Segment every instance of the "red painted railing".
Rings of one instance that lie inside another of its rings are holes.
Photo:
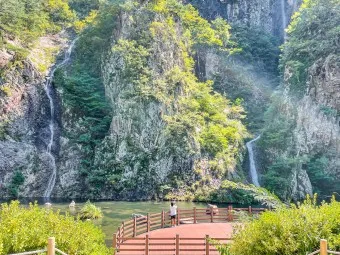
[[[164,228],[170,226],[171,222],[169,212],[163,211],[160,213],[148,214],[142,217],[124,221],[113,236],[113,246],[115,250],[120,251],[132,251],[132,248],[127,248],[124,246],[140,246],[134,250],[136,251],[145,252],[139,254],[149,254],[146,251],[150,245],[149,241],[154,241],[157,239],[145,237],[135,238],[139,235],[158,229]],[[238,221],[239,211],[245,212],[251,215],[258,214],[266,210],[265,208],[254,208],[250,206],[246,208],[234,208],[230,206],[227,208],[207,208],[179,209],[177,211],[177,217],[176,221],[177,225],[184,224],[214,223]],[[203,242],[207,243],[206,238],[200,238],[200,242],[195,246],[200,246]],[[180,240],[184,240],[186,238],[180,238]],[[223,240],[215,239],[219,242]],[[158,249],[167,249],[163,247]],[[130,242],[125,243],[128,239]],[[134,239],[134,243],[130,241]],[[150,244],[154,246],[158,244]],[[172,252],[175,249],[171,248]],[[189,245],[195,245],[194,243]],[[225,241],[230,239],[226,239]]]

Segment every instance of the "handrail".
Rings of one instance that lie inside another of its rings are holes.
[[[61,254],[62,255],[69,255],[64,252],[56,248],[55,247],[55,251]]]
[[[268,209],[265,208],[253,208],[250,206],[246,208],[233,208],[232,206],[228,206],[228,208],[198,208],[194,207],[193,209],[177,209],[177,220],[176,218],[177,225],[184,224],[190,224],[224,222],[232,222],[238,219],[238,215],[234,212],[238,212],[242,211],[247,213],[250,215],[258,214]],[[116,248],[127,238],[133,238],[139,235],[155,230],[164,228],[170,225],[170,216],[169,212],[165,212],[164,209],[161,213],[157,213],[151,214],[149,213],[145,216],[138,218],[130,219],[121,223],[120,227],[118,227],[117,231],[113,236],[113,247]]]
[[[43,250],[39,250],[27,252],[18,253],[12,254],[7,254],[10,255],[29,255],[38,254],[44,252],[48,251],[46,250],[48,249],[41,249]]]
[[[47,252],[47,255],[55,255],[56,253],[57,252],[61,254],[62,255],[69,255],[60,250],[55,247],[55,239],[54,237],[50,237],[49,239],[48,237],[48,244],[47,248],[39,250],[26,252],[11,254],[8,255],[31,255],[38,254],[43,252]]]
[[[316,251],[309,254],[307,255],[315,255],[320,253],[320,249]]]
[[[332,254],[336,255],[340,255],[340,252],[328,250],[327,245],[328,247],[327,240],[323,239],[321,239],[320,242],[320,249],[309,254],[307,255],[317,255],[315,254],[325,255]]]
[[[152,252],[171,252],[171,254],[179,255],[183,253],[180,252],[196,251],[203,255],[209,255],[217,251],[217,246],[216,248],[215,241],[221,244],[225,244],[231,241],[231,238],[213,238],[208,235],[204,237],[198,238],[194,238],[182,237],[178,234],[172,237],[163,237],[159,238],[155,237],[150,237],[147,233],[144,237],[123,239],[128,242],[121,243],[119,247],[115,249],[115,255],[130,253],[134,254],[137,252],[142,255],[148,255]]]

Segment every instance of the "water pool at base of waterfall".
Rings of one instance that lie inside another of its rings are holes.
[[[170,201],[162,201],[158,202],[154,201],[132,202],[120,201],[101,201],[93,202],[96,206],[101,208],[104,218],[97,220],[93,220],[94,224],[101,227],[106,236],[106,243],[108,246],[112,245],[112,236],[123,221],[130,220],[133,214],[141,214],[145,215],[148,213],[158,213],[162,211],[169,211]],[[52,209],[56,211],[59,210],[62,214],[67,212],[73,215],[78,214],[85,203],[85,201],[79,202],[75,199],[76,204],[75,208],[70,208],[69,205],[72,200],[58,199],[54,199],[52,198],[47,200],[52,204]],[[193,207],[202,208],[206,208],[208,203],[200,202],[176,202],[179,209],[193,209]],[[45,206],[46,199],[42,198],[21,198],[20,201],[22,205],[28,205],[28,203],[37,201],[40,206]],[[248,205],[233,204],[234,207],[247,207]],[[216,204],[220,207],[227,207],[232,204]],[[7,201],[0,201],[1,202],[9,202]]]

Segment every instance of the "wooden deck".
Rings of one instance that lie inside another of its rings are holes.
[[[200,224],[185,224],[171,228],[160,229],[148,232],[140,235],[135,238],[126,241],[119,246],[122,251],[115,253],[118,255],[142,255],[146,254],[145,251],[146,236],[148,236],[149,241],[149,255],[176,255],[176,234],[179,237],[180,255],[206,255],[206,245],[205,239],[208,234],[210,238],[225,239],[230,239],[233,231],[233,223],[204,223]],[[214,250],[214,245],[208,244],[211,250],[208,255],[218,255],[219,253]],[[224,243],[229,242],[229,240],[222,240],[219,242]],[[136,250],[139,249],[139,251],[131,251],[132,249]],[[168,251],[159,251],[166,249]],[[125,250],[131,250],[129,251],[123,251]]]
[[[230,242],[234,224],[238,224],[237,222],[239,217],[245,214],[253,217],[266,210],[265,208],[254,208],[250,207],[244,208],[234,208],[228,205],[228,208],[196,208],[183,210],[179,208],[177,211],[177,226],[173,228],[169,227],[171,225],[170,221],[169,212],[162,211],[161,213],[148,214],[145,216],[124,221],[113,236],[113,245],[117,255],[207,255],[215,255],[219,254],[216,249],[215,242],[224,243]]]

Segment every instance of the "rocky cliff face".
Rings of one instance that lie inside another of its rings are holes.
[[[198,8],[204,17],[211,19],[218,17],[223,17],[231,23],[234,24],[242,24],[254,27],[260,27],[265,31],[271,33],[279,38],[283,39],[284,35],[284,24],[287,26],[293,13],[297,10],[302,1],[300,0],[226,0],[214,0],[210,1],[206,0],[201,1],[193,0],[187,0],[186,2],[190,3]]]
[[[14,52],[2,50],[0,54],[2,72],[0,83],[0,197],[13,196],[19,195],[27,197],[42,197],[51,174],[51,162],[46,150],[50,134],[49,126],[50,110],[50,104],[44,88],[47,71],[52,64],[53,55],[66,45],[66,41],[59,36],[40,37],[35,48],[31,49],[29,54],[25,60],[21,61],[17,61]],[[58,94],[54,93],[53,97],[59,102],[55,106],[56,116],[59,116],[55,130],[56,134],[52,153],[56,156],[58,164],[60,148],[64,146],[64,141],[62,140],[60,145],[61,119],[60,120],[61,112],[60,99],[58,99]],[[59,177],[62,179],[63,174],[69,175],[68,169],[63,169],[66,171],[61,171],[57,181],[59,185]],[[59,167],[63,165],[68,165],[72,159],[64,157],[63,163]],[[23,176],[23,181],[15,181],[16,175]]]
[[[280,146],[276,148],[272,146],[264,152],[269,161],[274,161],[279,158],[285,158],[287,163],[291,157],[296,159],[294,163],[290,164],[288,180],[289,188],[286,195],[288,199],[299,200],[303,200],[306,194],[312,194],[316,192],[322,192],[322,197],[336,191],[340,178],[340,143],[339,106],[338,101],[340,97],[339,91],[340,85],[340,74],[339,57],[333,54],[327,56],[318,60],[309,68],[306,93],[301,99],[297,100],[290,92],[290,79],[292,74],[291,69],[287,67],[285,73],[285,88],[280,107],[280,114],[285,115],[285,122],[292,123],[287,133],[282,135],[286,141],[284,146]]]
[[[340,103],[340,57],[332,54],[322,59],[320,59],[311,66],[308,72],[309,76],[307,93],[305,97],[299,102],[297,110],[296,127],[293,134],[296,138],[296,149],[299,154],[318,155],[324,155],[328,158],[329,162],[326,172],[340,181],[340,125],[339,121]]]
[[[174,154],[171,150],[169,137],[166,131],[167,122],[163,119],[165,115],[172,115],[178,105],[174,102],[169,104],[156,99],[138,95],[138,86],[124,79],[124,73],[127,64],[121,54],[114,52],[110,54],[103,66],[104,82],[107,96],[111,102],[113,114],[110,130],[110,135],[104,141],[98,150],[96,158],[96,167],[101,168],[110,168],[119,178],[122,188],[119,194],[103,189],[101,196],[131,199],[152,199],[157,191],[155,188],[166,181],[170,175],[175,173],[181,176],[193,177],[192,171],[195,159],[199,158],[199,145],[195,140],[188,141],[192,146],[193,153],[189,153],[183,148],[178,147],[179,151]],[[148,65],[155,79],[162,77],[175,67],[184,68],[179,46],[176,42],[180,41],[181,27],[176,25],[176,33],[178,37],[173,42],[153,41],[149,50],[152,54],[148,60]],[[141,31],[148,31],[151,17],[145,11],[134,13],[132,22],[131,14],[125,13],[121,15],[121,27],[116,34],[115,41],[132,39]],[[177,98],[182,92],[183,88],[178,87],[170,97]],[[154,18],[159,22],[165,22],[164,17],[160,16]],[[153,84],[145,84],[152,89]]]
[[[111,102],[113,114],[109,135],[98,148],[95,165],[99,172],[111,177],[103,183],[104,188],[100,190],[98,196],[125,199],[150,199],[154,197],[162,197],[164,189],[169,189],[173,188],[180,193],[202,178],[211,178],[205,181],[207,185],[219,186],[222,175],[226,174],[231,178],[237,177],[236,169],[237,161],[242,154],[235,152],[242,148],[243,144],[231,141],[229,147],[235,147],[223,156],[228,158],[228,162],[221,158],[214,163],[216,167],[212,167],[211,156],[202,152],[202,139],[201,134],[207,127],[198,122],[192,127],[190,122],[209,112],[201,113],[198,117],[195,108],[189,113],[190,117],[182,113],[199,102],[193,98],[190,106],[184,103],[196,94],[198,85],[204,91],[208,85],[198,83],[191,69],[191,58],[188,54],[191,50],[192,41],[185,33],[189,29],[183,27],[180,20],[157,11],[149,12],[147,7],[142,6],[132,12],[121,14],[120,28],[114,37],[113,50],[103,64],[103,71],[106,94]],[[238,125],[237,131],[241,137],[246,135],[245,128],[235,118],[234,124]],[[219,177],[212,173],[212,168],[223,168]],[[189,12],[184,7],[177,7]],[[225,108],[225,113],[232,109]]]

